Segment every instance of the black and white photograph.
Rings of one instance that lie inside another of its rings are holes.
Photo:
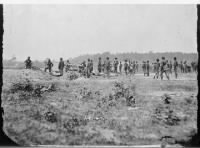
[[[2,62],[2,84],[1,101],[3,125],[2,129],[5,135],[17,145],[22,146],[122,146],[171,147],[183,147],[192,146],[195,142],[200,144],[199,128],[198,91],[198,40],[200,40],[200,23],[198,24],[198,12],[200,12],[200,6],[193,4],[116,4],[4,4],[0,6],[4,9],[2,15],[3,19]]]

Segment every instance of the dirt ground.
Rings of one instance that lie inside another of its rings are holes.
[[[134,76],[127,76],[121,75],[108,78],[94,76],[89,79],[80,77],[74,80],[69,80],[69,74],[59,77],[52,76],[47,73],[43,73],[39,71],[23,70],[4,70],[3,77],[4,81],[2,97],[3,105],[5,111],[4,118],[4,129],[8,136],[21,145],[27,146],[32,145],[125,145],[136,145],[159,144],[164,140],[171,144],[175,144],[180,140],[186,140],[196,133],[197,89],[196,73],[184,74],[180,74],[176,81],[172,74],[170,81],[166,80],[157,80],[153,79],[153,74],[148,77],[144,77],[141,73]]]

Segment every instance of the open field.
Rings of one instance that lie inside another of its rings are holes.
[[[4,70],[3,76],[4,81],[2,97],[3,105],[5,111],[4,118],[4,128],[8,136],[21,145],[55,145],[133,145],[160,144],[163,138],[168,137],[168,144],[175,144],[180,140],[187,140],[196,132],[197,88],[196,73],[184,74],[180,75],[179,79],[175,80],[173,74],[170,81],[164,80],[154,80],[152,75],[149,77],[144,77],[141,73],[134,76],[114,76],[109,79],[95,76],[89,79],[81,78],[74,80],[69,80],[69,74],[66,74],[62,77],[55,77],[51,76],[47,73],[41,73],[40,71],[22,70],[10,70]]]

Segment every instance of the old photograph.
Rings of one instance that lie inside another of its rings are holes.
[[[198,67],[197,38],[197,5],[187,5],[145,4],[141,5],[135,4],[7,4],[3,6],[4,27],[3,42],[3,84],[1,98],[4,111],[3,118],[4,122],[3,129],[8,137],[21,146],[60,145],[69,146],[73,145],[86,146],[131,146],[152,145],[160,147],[174,146],[181,147],[197,133],[197,99],[198,87],[197,83]]]

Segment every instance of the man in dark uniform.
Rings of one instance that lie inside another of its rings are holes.
[[[60,58],[60,59],[59,63],[58,68],[60,72],[61,77],[63,74],[63,70],[65,65],[63,59],[64,58]]]
[[[127,76],[129,68],[127,67],[129,67],[127,59],[126,61],[125,59],[124,68],[125,73]]]
[[[163,80],[163,74],[164,72],[166,76],[169,81],[168,69],[167,66],[167,61],[166,63],[165,57],[162,57],[161,66],[161,80]]]
[[[101,57],[99,57],[98,66],[98,73],[101,73],[102,69],[102,64]]]
[[[149,73],[150,69],[150,65],[148,60],[147,59],[146,68],[146,73],[148,77],[150,73],[150,71]]]
[[[147,70],[147,65],[145,61],[143,61],[143,67],[142,65],[143,69],[144,75],[145,77]]]
[[[174,57],[174,64],[173,62],[174,69],[175,77],[177,80],[178,74],[177,70],[178,68],[178,63],[176,57]]]
[[[91,63],[90,59],[88,59],[87,66],[86,65],[87,73],[87,78],[90,78],[91,74]]]
[[[86,62],[84,60],[79,66],[79,72],[82,76],[86,77],[86,72],[87,74],[86,69]]]
[[[117,73],[118,64],[119,64],[118,60],[119,59],[115,58],[114,63],[114,72]]]
[[[160,67],[159,58],[158,60],[157,58],[156,63],[154,63],[155,71],[154,80],[155,78],[158,79],[159,75]]]
[[[121,60],[119,64],[119,68],[120,74],[122,71],[121,72],[122,69],[122,64]]]
[[[49,58],[46,64],[44,72],[45,71],[46,73],[46,70],[49,70],[50,74],[53,66],[53,64]]]
[[[90,75],[93,71],[93,60],[91,60],[90,63]]]
[[[109,58],[110,57],[107,57],[105,63],[104,62],[105,66],[105,72],[108,78],[110,76],[111,64]]]
[[[27,69],[31,69],[32,67],[32,62],[29,56],[25,61],[25,68]]]
[[[138,62],[136,60],[136,72],[138,72]]]
[[[172,75],[172,69],[173,65],[172,67],[172,61],[170,59],[169,66],[169,71]]]

